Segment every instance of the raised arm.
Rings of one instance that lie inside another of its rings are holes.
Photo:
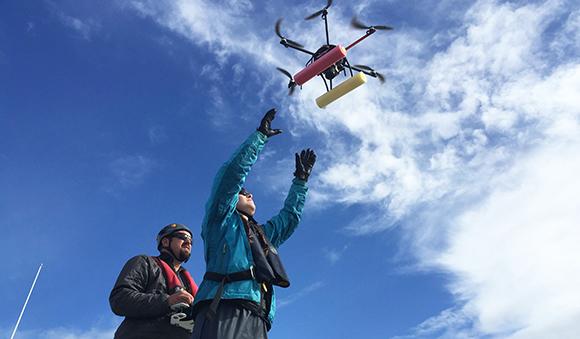
[[[256,161],[266,142],[272,136],[282,133],[281,129],[271,129],[271,122],[275,118],[276,110],[273,108],[268,111],[262,119],[260,125],[254,133],[236,150],[232,156],[220,169],[215,177],[210,197],[206,206],[206,220],[221,220],[234,210],[238,198],[238,194],[244,183],[247,175]]]
[[[294,174],[295,177],[283,207],[278,214],[268,221],[263,227],[266,235],[274,246],[278,247],[291,236],[300,221],[301,216],[305,201],[308,189],[307,185],[307,181],[316,160],[316,156],[313,150],[308,149],[296,154],[296,170]]]

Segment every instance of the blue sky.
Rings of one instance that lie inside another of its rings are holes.
[[[286,96],[286,80],[274,68],[280,66],[295,74],[308,59],[279,45],[273,29],[276,20],[283,15],[285,34],[314,51],[323,41],[322,21],[301,19],[324,6],[324,1],[297,2],[233,0],[36,1],[1,1],[0,6],[0,227],[1,231],[0,336],[9,337],[40,262],[45,264],[16,338],[109,338],[121,319],[110,312],[107,297],[121,267],[129,257],[142,253],[155,254],[155,234],[163,225],[177,221],[191,226],[197,236],[213,175],[234,149],[255,129],[264,112],[273,106],[280,110],[274,124],[285,132],[270,141],[247,181],[258,205],[257,220],[265,220],[279,210],[293,174],[293,152],[311,146],[319,155],[303,220],[295,234],[280,250],[293,285],[278,291],[280,308],[271,334],[272,338],[536,338],[580,336],[580,298],[579,225],[580,117],[580,7],[575,1],[383,1],[335,2],[329,14],[331,41],[346,45],[361,35],[347,25],[355,13],[365,23],[394,25],[395,31],[376,34],[349,52],[349,61],[379,69],[388,80],[381,87],[375,79],[321,111],[313,100],[325,91],[322,82],[310,81],[292,97]],[[198,235],[188,267],[199,282],[205,269]]]

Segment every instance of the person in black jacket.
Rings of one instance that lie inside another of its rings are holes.
[[[190,338],[194,320],[187,316],[187,310],[193,302],[197,289],[197,285],[186,270],[181,265],[189,259],[192,245],[192,233],[186,226],[179,224],[171,224],[164,227],[157,235],[157,243],[160,254],[158,257],[139,255],[132,258],[126,263],[118,277],[109,297],[110,306],[114,313],[125,318],[115,333],[115,339],[141,339],[156,338],[181,339]]]

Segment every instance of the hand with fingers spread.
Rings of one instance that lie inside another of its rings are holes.
[[[268,137],[270,137],[282,133],[282,130],[278,129],[272,129],[271,127],[271,123],[274,118],[275,118],[276,110],[275,108],[272,108],[265,114],[261,121],[260,126],[256,129]]]
[[[310,149],[301,150],[300,154],[296,153],[295,155],[296,161],[296,169],[294,173],[295,177],[302,180],[307,181],[314,165],[316,160],[316,155],[314,151]]]

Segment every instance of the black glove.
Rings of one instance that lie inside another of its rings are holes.
[[[295,177],[302,180],[307,181],[316,160],[316,155],[313,150],[309,149],[301,151],[300,156],[297,152],[295,155],[296,161],[296,170],[294,173]]]
[[[271,129],[271,123],[274,118],[275,118],[276,110],[275,108],[272,108],[265,114],[261,121],[260,126],[256,129],[261,132],[268,137],[269,137],[282,133],[282,130],[278,129]]]

